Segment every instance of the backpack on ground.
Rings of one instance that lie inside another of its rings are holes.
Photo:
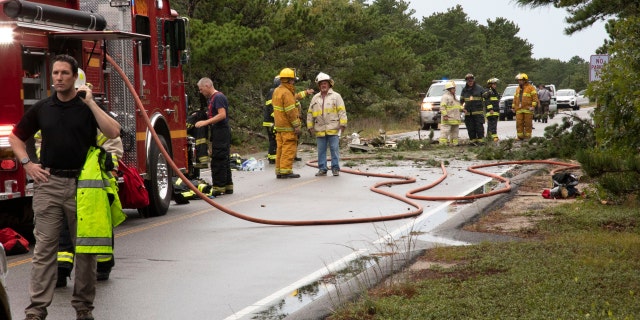
[[[12,255],[21,254],[29,252],[29,241],[17,232],[10,228],[4,228],[0,230],[0,242],[4,247],[7,255]]]

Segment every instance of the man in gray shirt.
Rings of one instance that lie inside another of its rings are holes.
[[[539,104],[535,110],[534,121],[539,122],[547,123],[550,102],[552,97],[551,91],[546,88],[543,84],[539,84],[538,88],[538,92]]]

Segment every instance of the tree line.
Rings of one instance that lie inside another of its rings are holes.
[[[363,0],[178,0],[173,5],[180,13],[190,18],[190,62],[187,67],[188,91],[192,109],[203,105],[195,84],[200,77],[211,77],[216,87],[227,95],[232,106],[230,113],[234,128],[250,131],[261,130],[261,107],[275,75],[284,67],[294,68],[300,80],[297,85],[301,89],[315,87],[314,78],[321,71],[334,77],[336,90],[344,97],[351,118],[375,118],[393,121],[417,119],[418,103],[433,79],[460,78],[471,72],[482,82],[494,77],[501,79],[499,90],[512,82],[517,73],[525,71],[534,82],[556,84],[557,88],[570,87],[580,91],[588,85],[588,63],[577,56],[568,61],[532,58],[532,44],[517,35],[520,30],[516,23],[499,16],[482,23],[471,19],[460,5],[418,20],[406,1],[390,0],[375,0],[368,3]]]

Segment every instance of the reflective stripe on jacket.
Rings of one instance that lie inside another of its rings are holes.
[[[312,99],[307,114],[307,129],[314,129],[316,137],[323,137],[327,135],[338,135],[340,127],[346,127],[348,121],[344,102],[340,94],[330,89],[324,97],[318,92]]]
[[[487,120],[488,119],[492,117],[499,117],[499,113],[495,111],[491,110],[492,111],[488,111],[485,116],[486,116]]]
[[[471,112],[478,111],[483,111],[484,109],[483,99],[482,95],[484,91],[483,87],[475,83],[473,87],[465,86],[462,90],[460,100],[463,105],[465,109]]]
[[[461,118],[461,114],[463,109],[461,104],[459,100],[447,89],[443,94],[441,100],[440,108],[442,121],[442,124],[449,125],[458,125],[462,123]],[[444,117],[447,116],[447,119]]]
[[[488,88],[482,95],[485,107],[489,106],[489,105],[493,106],[493,110],[498,110],[499,106],[499,101],[501,97],[499,93],[495,89],[491,88]]]
[[[263,126],[268,127],[273,127],[274,125],[274,118],[272,100],[273,94],[275,90],[275,88],[271,88],[266,97],[267,98],[263,112]]]
[[[539,102],[537,92],[534,86],[527,83],[522,89],[519,85],[516,89],[512,106],[516,114],[521,113],[534,113],[530,108],[535,108]]]
[[[275,130],[278,132],[292,132],[296,128],[301,126],[299,115],[299,111],[296,105],[296,99],[294,95],[294,88],[292,84],[287,83],[283,83],[273,91],[272,103],[274,112],[274,120]]]

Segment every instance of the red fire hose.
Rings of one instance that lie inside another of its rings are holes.
[[[218,204],[200,191],[181,172],[165,149],[153,127],[141,101],[128,77],[109,55],[106,55],[107,60],[121,76],[135,100],[136,105],[159,149],[173,170],[193,192],[206,202],[225,213],[240,219],[260,224],[275,225],[303,226],[318,225],[329,225],[378,222],[407,218],[417,216],[423,213],[423,206],[407,198],[432,201],[447,200],[461,200],[482,198],[509,192],[511,188],[509,179],[494,174],[483,172],[476,169],[485,167],[518,164],[533,164],[538,163],[565,166],[555,170],[562,170],[578,168],[578,165],[546,160],[512,161],[478,165],[469,167],[468,171],[496,179],[506,184],[503,188],[483,194],[464,196],[418,196],[416,193],[432,188],[448,177],[444,164],[440,164],[443,174],[434,182],[426,186],[409,191],[405,197],[391,192],[380,189],[380,187],[401,184],[415,183],[417,178],[390,174],[372,173],[349,169],[341,169],[342,172],[353,174],[392,179],[377,183],[370,187],[371,191],[399,200],[415,208],[416,209],[406,213],[383,216],[360,218],[328,220],[314,220],[294,221],[261,219],[245,215]],[[314,161],[310,161],[307,165],[314,166]],[[354,159],[365,159],[363,158],[345,158],[345,160]]]

